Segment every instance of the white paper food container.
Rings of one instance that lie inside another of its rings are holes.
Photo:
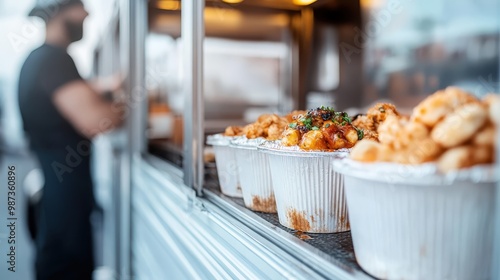
[[[262,138],[254,139],[247,139],[243,137],[232,141],[230,146],[234,148],[237,165],[238,175],[240,180],[245,206],[251,210],[269,213],[276,213],[276,204],[273,189],[270,170],[267,155],[258,151],[256,147],[266,140]]]
[[[280,224],[286,227],[300,231],[314,233],[330,233],[348,231],[349,227],[347,208],[344,195],[343,176],[335,171],[332,163],[334,159],[348,157],[348,150],[332,152],[315,152],[303,151],[295,147],[284,147],[277,141],[273,142],[269,141],[258,147],[260,151],[268,155],[276,199],[277,209]]]
[[[221,188],[221,192],[225,195],[233,197],[242,197],[242,193],[239,181],[236,165],[236,161],[234,152],[234,148],[229,146],[231,140],[236,137],[225,136],[221,134],[216,135],[212,135],[207,137],[207,144],[211,145],[213,146],[216,160],[217,171],[219,180],[219,184]]]
[[[360,266],[373,276],[384,279],[451,279],[455,280],[488,279],[491,268],[493,229],[493,212],[495,192],[494,173],[491,167],[481,166],[442,175],[438,173],[434,164],[412,166],[388,163],[364,164],[348,160],[334,163],[335,168],[345,176],[345,189],[351,225],[351,231],[356,258]]]

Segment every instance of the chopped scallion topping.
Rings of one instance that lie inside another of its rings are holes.
[[[358,140],[362,140],[364,136],[364,131],[361,129],[356,129],[357,131],[358,136]]]

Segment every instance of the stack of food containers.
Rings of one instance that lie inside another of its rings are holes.
[[[335,233],[351,229],[356,258],[361,267],[374,276],[384,279],[488,279],[491,269],[493,230],[493,217],[498,173],[492,168],[494,144],[496,106],[500,106],[499,97],[489,96],[480,100],[456,88],[450,87],[429,97],[416,107],[411,117],[403,116],[391,104],[377,104],[365,114],[353,120],[343,112],[324,107],[282,118],[267,115],[245,129],[242,137],[232,139],[229,147],[233,148],[246,206],[255,211],[272,212],[277,211],[280,223],[284,226],[299,231],[317,233]]]

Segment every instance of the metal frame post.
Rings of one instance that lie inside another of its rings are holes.
[[[117,195],[118,203],[118,246],[117,250],[118,258],[118,279],[133,279],[132,264],[132,245],[131,193],[133,184],[133,166],[134,158],[139,157],[145,149],[146,135],[147,94],[145,83],[145,38],[147,31],[147,0],[120,0],[119,5],[120,11],[120,42],[121,50],[120,57],[123,74],[125,78],[124,88],[126,93],[126,107],[127,113],[125,123],[126,143],[125,149],[119,157],[120,169],[120,189]]]
[[[204,29],[204,8],[205,4],[203,0],[182,0],[181,5],[181,34],[183,50],[183,91],[185,95],[184,124],[184,147],[183,145],[184,159],[183,165],[184,173],[184,183],[188,186],[192,187],[196,190],[198,195],[202,194],[204,174],[203,154],[204,142],[204,117],[203,94],[203,51]]]

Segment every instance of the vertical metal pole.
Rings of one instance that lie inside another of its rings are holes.
[[[493,249],[492,268],[492,275],[491,280],[500,280],[500,182],[497,183],[496,196],[494,225],[495,225]],[[496,174],[500,174],[500,131],[497,131],[496,140],[497,138],[496,145]]]
[[[497,184],[496,196],[494,225],[495,225],[494,233],[493,254],[492,263],[491,280],[500,280],[500,181]],[[495,174],[500,174],[500,124],[497,119],[496,127],[497,125],[496,140],[496,167]],[[500,17],[500,4],[497,3],[497,13]],[[498,62],[500,68],[500,58]],[[500,72],[499,74],[499,82],[500,80]],[[497,21],[500,21],[498,18],[497,16]],[[498,31],[500,34],[500,29]]]
[[[118,238],[118,267],[119,279],[132,279],[132,246],[131,195],[133,180],[133,161],[145,150],[145,132],[147,93],[145,86],[144,52],[145,37],[147,30],[147,0],[120,0],[120,39],[121,55],[120,59],[125,77],[125,86],[128,114],[125,122],[126,144],[125,150],[120,154],[120,188],[118,196],[119,205],[118,224],[119,233]]]
[[[125,131],[127,138],[125,149],[119,154],[120,184],[119,191],[117,195],[118,203],[118,220],[118,231],[117,240],[118,238],[117,259],[118,279],[131,279],[130,262],[130,236],[130,207],[131,169],[131,154],[130,152],[131,142],[129,138],[129,133],[131,126],[131,118],[129,113],[125,122]],[[132,46],[130,45],[131,39],[131,13],[132,9],[129,0],[120,0],[120,15],[119,28],[120,36],[119,34],[121,52],[120,57],[123,74],[125,77],[124,89],[127,95],[125,100],[130,100],[130,95],[132,87],[131,72],[132,67],[130,58]]]
[[[204,141],[203,76],[203,51],[204,29],[204,1],[200,0],[182,0],[181,5],[182,9],[181,14],[181,31],[183,51],[183,90],[185,95],[184,124],[184,159],[183,163],[184,175],[184,183],[188,186],[193,187],[200,196],[202,192],[204,175],[203,155]]]

